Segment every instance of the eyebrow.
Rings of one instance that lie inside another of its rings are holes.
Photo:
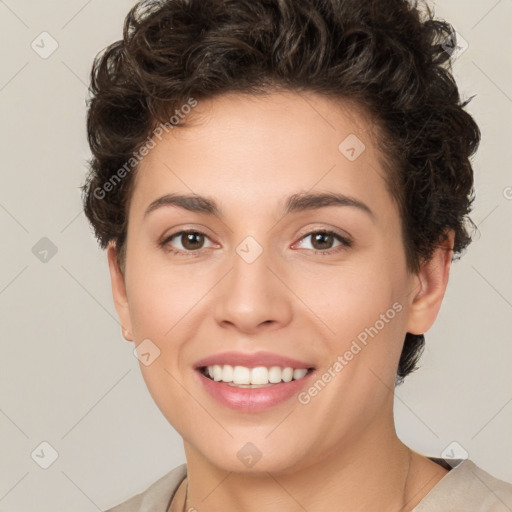
[[[343,194],[333,193],[297,193],[288,197],[286,200],[283,213],[285,215],[296,212],[312,210],[332,206],[343,206],[354,207],[366,213],[373,219],[375,219],[375,214],[366,204],[355,198]],[[167,194],[153,201],[147,208],[144,214],[145,219],[150,213],[163,207],[174,206],[193,212],[222,217],[222,211],[215,201],[209,198],[198,195]]]

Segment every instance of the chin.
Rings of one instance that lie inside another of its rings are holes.
[[[211,444],[205,444],[201,441],[195,445],[195,450],[215,467],[222,471],[254,476],[265,475],[269,473],[293,473],[302,466],[306,466],[307,452],[298,440],[294,441],[290,440],[290,444],[285,446],[277,439],[273,442],[260,434],[259,436],[252,436],[253,442],[250,435],[237,436],[223,442],[211,440]]]

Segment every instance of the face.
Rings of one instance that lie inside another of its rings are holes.
[[[114,295],[119,317],[142,355],[140,367],[149,390],[160,410],[183,438],[190,452],[221,469],[240,472],[285,471],[307,466],[363,443],[379,443],[392,426],[392,390],[405,333],[425,333],[437,314],[448,265],[444,259],[421,275],[407,271],[399,212],[387,188],[370,121],[352,107],[312,94],[300,96],[290,92],[261,97],[230,95],[199,102],[182,127],[175,128],[152,148],[139,167],[129,213],[125,276],[116,268],[113,248],[108,250]]]

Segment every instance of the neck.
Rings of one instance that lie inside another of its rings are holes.
[[[341,512],[373,510],[404,512],[412,509],[426,492],[445,474],[438,466],[417,454],[413,454],[397,437],[393,426],[389,429],[380,429],[378,436],[374,429],[357,436],[357,440],[335,448],[311,464],[296,471],[290,470],[285,473],[257,472],[250,475],[224,471],[213,465],[185,441],[185,450],[187,461],[187,481],[173,501],[173,511],[192,510],[215,512],[254,512],[258,511],[277,512],[294,508],[317,512],[328,510],[337,510]],[[430,467],[430,474],[419,470],[420,466]],[[185,491],[188,487],[187,503],[185,505]],[[424,485],[428,476],[429,486]]]

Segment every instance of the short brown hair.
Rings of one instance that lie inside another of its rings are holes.
[[[419,270],[421,261],[428,260],[448,229],[455,231],[453,253],[456,258],[471,241],[468,216],[473,199],[473,173],[470,160],[480,141],[479,127],[465,110],[450,69],[450,54],[444,49],[456,43],[454,30],[448,23],[435,19],[428,9],[420,10],[417,3],[400,0],[169,0],[165,1],[141,1],[132,8],[126,17],[122,40],[113,43],[96,57],[91,74],[91,98],[88,105],[87,130],[92,157],[86,183],[82,186],[84,209],[102,249],[111,241],[116,242],[120,266],[124,266],[128,214],[136,167],[105,194],[98,194],[144,143],[158,124],[168,121],[170,115],[191,97],[199,100],[230,92],[260,94],[279,88],[292,91],[308,91],[362,105],[370,114],[381,132],[390,190],[400,208],[408,267],[413,271]],[[397,373],[397,383],[415,368],[424,344],[424,336],[407,333]]]

